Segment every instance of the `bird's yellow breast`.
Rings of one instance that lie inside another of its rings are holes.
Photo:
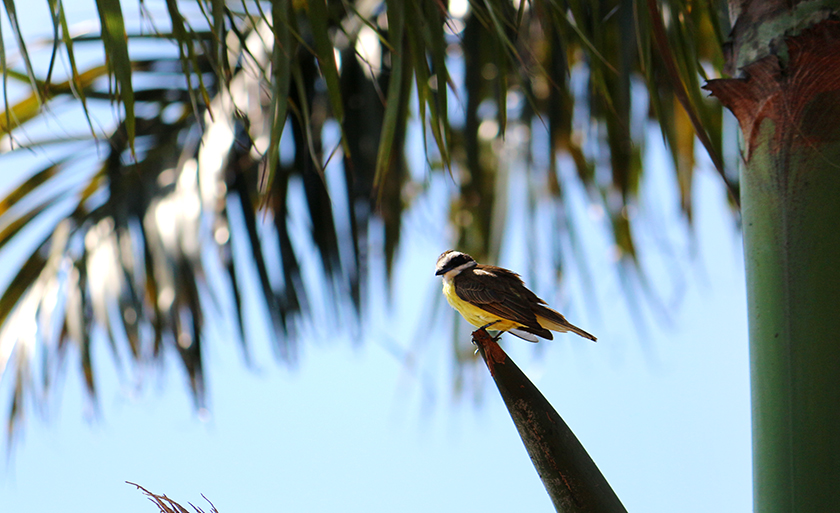
[[[456,310],[471,324],[477,327],[481,327],[493,322],[493,324],[486,329],[501,331],[505,331],[519,327],[522,324],[507,320],[486,311],[463,300],[456,294],[454,286],[450,280],[444,280],[443,285],[443,293],[450,305]]]

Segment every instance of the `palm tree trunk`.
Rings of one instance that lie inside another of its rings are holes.
[[[729,63],[730,69],[740,71],[741,78],[710,81],[707,87],[738,119],[742,133],[741,194],[748,297],[753,423],[754,505],[757,512],[822,512],[836,510],[840,497],[840,257],[840,24],[817,12],[818,2],[805,2],[792,10],[783,2],[738,2]]]

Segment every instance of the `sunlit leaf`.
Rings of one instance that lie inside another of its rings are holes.
[[[699,87],[687,87],[683,80],[687,80],[696,84],[696,76],[687,74],[684,78],[677,69],[678,65],[672,52],[664,24],[658,10],[655,0],[647,0],[648,10],[651,22],[651,32],[657,48],[661,53],[663,62],[673,86],[675,96],[687,113],[695,129],[697,136],[709,154],[713,163],[730,190],[730,197],[737,202],[738,197],[725,172],[721,153],[708,132],[707,125],[703,124],[695,104],[691,101],[691,97],[699,98],[700,94]]]
[[[398,0],[389,0],[387,9],[389,33],[389,39],[394,50],[391,54],[391,76],[388,86],[385,110],[377,158],[376,171],[374,178],[374,188],[376,196],[381,198],[382,187],[386,174],[391,170],[392,160],[393,143],[399,129],[398,124],[399,119],[407,109],[407,105],[403,105],[400,101],[404,96],[403,92],[406,85],[402,79],[405,73],[404,69],[409,66],[404,43],[405,21],[405,4]]]
[[[39,108],[43,105],[42,90],[42,83],[36,78],[25,40],[19,24],[14,0],[3,0],[4,5],[7,13],[14,36],[18,45],[18,51],[20,52],[32,90],[33,96],[37,102]],[[6,71],[6,64],[4,61],[3,66],[4,74]]]
[[[341,124],[344,117],[342,97],[337,66],[333,47],[328,31],[329,14],[326,0],[308,0],[307,5],[312,26],[312,34],[315,41],[315,49],[320,69],[325,81],[328,94],[330,98],[334,118]]]
[[[203,82],[202,75],[198,68],[198,64],[194,48],[195,41],[195,36],[187,33],[187,28],[180,12],[177,0],[166,0],[166,3],[174,36],[178,43],[178,47],[181,65],[185,79],[188,85],[187,88],[192,104],[193,111],[197,113],[199,111],[198,106],[197,93],[202,94],[205,98],[205,103],[209,103],[209,98],[207,98],[207,92]],[[198,91],[193,86],[193,73],[199,82]]]
[[[108,58],[109,68],[113,70],[118,88],[118,96],[125,111],[125,127],[132,154],[134,151],[135,125],[134,98],[134,91],[132,83],[131,61],[128,54],[127,39],[124,22],[119,0],[97,0],[96,3],[99,14],[102,33],[102,39]]]
[[[269,144],[266,156],[266,175],[261,181],[261,191],[264,196],[271,187],[278,163],[280,141],[286,121],[291,80],[291,64],[295,51],[289,29],[289,6],[287,0],[279,0],[272,3],[272,11],[274,43],[272,52],[272,60],[273,86],[269,122],[271,127]]]
[[[51,12],[54,17],[53,24],[57,25],[56,30],[60,32],[62,42],[66,51],[68,62],[70,66],[71,78],[69,82],[75,98],[79,100],[92,133],[95,133],[93,123],[87,105],[87,101],[85,95],[85,84],[77,68],[72,36],[66,18],[64,8],[64,4],[62,0],[48,0]]]

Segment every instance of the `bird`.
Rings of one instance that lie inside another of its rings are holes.
[[[454,250],[446,250],[437,260],[435,275],[443,277],[443,293],[450,305],[474,326],[500,332],[507,332],[530,342],[538,342],[538,337],[549,340],[554,339],[551,331],[572,333],[596,342],[596,337],[568,322],[562,314],[548,307],[547,303],[526,287],[520,276],[514,272],[500,267],[479,264],[470,255]]]

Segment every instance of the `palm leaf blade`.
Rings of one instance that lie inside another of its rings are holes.
[[[519,369],[511,359],[483,329],[472,334],[479,350],[541,479],[558,512],[571,513],[585,512],[622,513],[626,510],[583,446],[557,412],[533,384]]]
[[[125,128],[130,147],[134,153],[135,122],[134,101],[134,93],[132,82],[131,61],[128,54],[127,37],[122,13],[119,0],[96,0],[102,31],[102,42],[109,57],[109,64],[114,73],[120,100],[125,110]]]

